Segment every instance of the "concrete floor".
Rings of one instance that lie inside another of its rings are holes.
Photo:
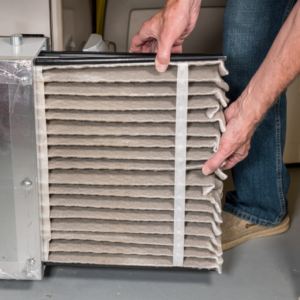
[[[87,299],[91,300],[95,299],[154,300],[184,299],[227,300],[297,300],[300,294],[300,168],[290,168],[291,186],[288,196],[290,207],[290,214],[292,218],[292,225],[289,231],[281,235],[249,241],[224,253],[223,275],[219,275],[215,272],[203,271],[158,270],[106,268],[58,266],[47,267],[44,281],[0,281],[0,300],[8,299],[17,300],[25,299],[34,300],[46,299],[61,300],[69,299],[76,300]],[[229,179],[226,183],[226,189],[231,188],[232,183]]]

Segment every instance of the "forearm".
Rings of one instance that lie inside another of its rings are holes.
[[[246,119],[257,124],[263,116],[272,105],[281,93],[292,81],[300,72],[300,2],[298,1],[281,29],[274,42],[265,59],[260,67],[241,96],[238,100],[241,114],[243,114],[244,119]]]
[[[196,8],[197,7],[199,8],[201,4],[202,0],[168,0],[166,6],[171,5],[177,2],[177,3],[181,3],[183,7],[190,7],[188,8],[194,7]]]

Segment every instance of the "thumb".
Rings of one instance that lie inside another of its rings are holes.
[[[219,151],[211,158],[205,163],[202,169],[202,173],[203,171],[204,175],[208,175],[214,172],[219,168],[221,167],[221,166],[226,160],[228,156],[229,155],[224,155],[223,151],[219,149]]]
[[[155,60],[155,65],[158,72],[165,72],[170,62],[171,50],[176,38],[171,36],[164,36],[164,34],[162,34],[160,39],[158,42],[158,49],[157,54]]]

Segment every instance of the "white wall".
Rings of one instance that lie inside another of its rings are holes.
[[[81,51],[85,43],[88,39],[92,32],[92,5],[90,0],[62,0],[63,11],[64,41],[64,46],[68,46],[66,50]],[[69,42],[70,38],[73,43],[71,45]]]

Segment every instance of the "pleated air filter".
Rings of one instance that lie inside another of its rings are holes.
[[[221,272],[222,254],[220,234],[222,185],[221,180],[225,175],[219,170],[213,175],[205,176],[201,170],[204,163],[217,151],[221,134],[225,129],[223,109],[227,104],[225,93],[229,88],[220,76],[228,74],[222,60],[194,62],[173,62],[165,73],[157,73],[153,63],[47,66],[35,67],[36,103],[36,123],[38,138],[40,196],[42,213],[43,261],[62,263],[168,267],[175,266],[211,269]]]

